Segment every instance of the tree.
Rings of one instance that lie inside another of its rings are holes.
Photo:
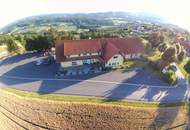
[[[166,50],[168,47],[166,43],[162,43],[164,44],[160,44],[158,48],[159,51],[162,52],[166,51]]]
[[[44,34],[45,38],[46,37],[49,42],[52,48],[53,47],[55,46],[54,43],[54,42],[58,37],[57,33],[58,35],[58,33],[56,29],[52,27],[49,27],[51,28],[47,30]]]
[[[42,51],[48,49],[50,49],[52,46],[52,41],[49,40],[47,36],[42,35],[36,36],[30,35],[32,36],[28,36],[26,39],[26,42],[25,47],[27,51]]]
[[[161,42],[162,44],[164,41],[164,36],[160,33],[153,33],[151,34],[150,34],[149,38],[148,38],[153,48],[155,48],[159,46]]]
[[[25,44],[25,40],[24,35],[20,34],[19,33],[16,37],[16,41],[17,39],[21,44],[22,45],[24,46]]]
[[[176,48],[175,47],[171,47],[167,49],[162,55],[162,60],[169,63],[174,62],[176,59]]]
[[[178,55],[181,51],[181,45],[178,43],[177,42],[175,46],[176,48],[177,53]]]
[[[6,41],[7,50],[10,52],[16,52],[19,48],[17,44],[15,39],[11,36],[9,36]]]
[[[183,61],[183,60],[185,56],[185,52],[183,51],[181,51],[178,55],[177,57],[179,61]]]
[[[187,73],[190,73],[190,60],[185,64],[184,68]]]

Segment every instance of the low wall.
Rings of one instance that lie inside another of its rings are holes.
[[[2,92],[0,94],[0,129],[5,130],[20,129],[18,130],[27,129],[33,130],[40,129],[52,129],[83,130],[87,129],[92,130],[92,129],[111,130],[123,130],[136,129],[134,130],[143,129],[164,129],[174,127],[178,127],[178,129],[183,129],[185,120],[185,116],[186,112],[184,109],[178,107],[172,108],[166,108],[158,109],[154,108],[150,109],[136,108],[117,106],[108,105],[77,103],[55,102],[39,100],[25,98],[10,94]]]

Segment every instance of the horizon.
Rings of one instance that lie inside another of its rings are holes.
[[[115,12],[119,12],[142,13],[150,13],[168,20],[173,24],[177,25],[188,30],[190,30],[190,19],[186,15],[187,10],[190,3],[188,0],[173,1],[171,0],[158,0],[160,1],[152,0],[109,0],[109,5],[106,0],[103,1],[99,0],[91,0],[93,1],[85,0],[79,0],[81,1],[72,0],[68,1],[64,0],[60,1],[50,0],[43,1],[45,0],[26,0],[28,1],[22,0],[15,0],[17,1],[5,0],[7,1],[0,0],[1,1],[0,10],[1,15],[0,16],[1,21],[0,22],[0,28],[2,28],[9,24],[21,19],[33,16],[41,15],[56,14],[65,14],[88,13],[94,13]]]

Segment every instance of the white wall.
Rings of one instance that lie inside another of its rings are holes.
[[[82,60],[78,60],[76,61],[77,65],[72,65],[72,61],[62,62],[61,63],[61,67],[66,68],[64,67],[69,67],[74,66],[83,65],[83,64]]]
[[[124,60],[123,56],[119,55],[121,54],[117,54],[115,55],[111,58],[109,60],[105,65],[107,67],[114,67],[112,68],[117,67],[123,64]],[[118,57],[116,58],[113,57]]]
[[[142,54],[140,53],[135,53],[133,54],[129,54],[125,55],[125,59],[131,59],[136,58],[140,58]]]
[[[126,56],[125,54],[125,59],[131,59],[131,54],[127,54]]]

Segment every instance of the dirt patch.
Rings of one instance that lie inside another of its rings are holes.
[[[165,129],[175,127],[178,129],[184,129],[184,125],[186,117],[186,109],[182,107],[162,108],[138,108],[128,107],[100,104],[81,103],[61,102],[56,102],[43,100],[39,100],[24,98],[18,96],[0,92],[0,129],[3,130],[10,129],[8,130],[15,129],[52,129],[83,130],[90,130],[95,129],[110,130],[108,129],[117,130],[125,130],[136,129],[134,130],[143,129]]]

